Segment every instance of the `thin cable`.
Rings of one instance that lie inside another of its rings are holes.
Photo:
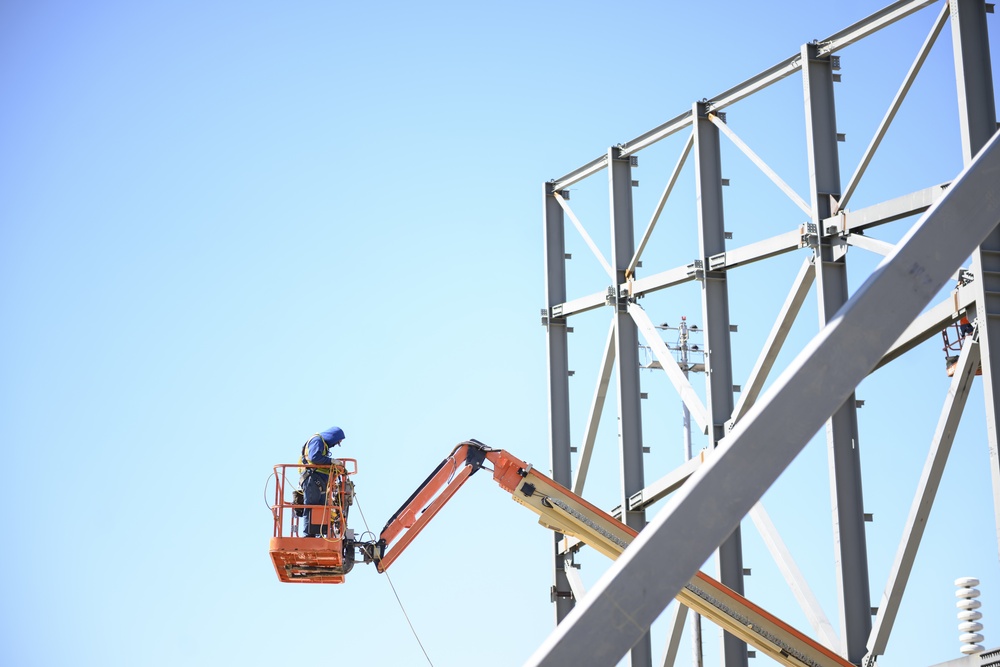
[[[386,578],[408,625],[410,629],[429,665],[434,666],[413,625],[387,572],[382,571]],[[358,508],[358,510],[361,515],[366,528],[366,532],[372,532],[369,527],[359,502],[357,493],[355,492],[354,497],[354,501]]]

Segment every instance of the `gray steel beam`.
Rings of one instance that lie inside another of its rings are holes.
[[[902,0],[886,7],[827,38],[819,42],[817,52],[818,57],[824,57],[843,49],[852,44],[914,13],[940,0]]]
[[[608,299],[607,290],[575,299],[570,301],[552,305],[549,310],[550,317],[565,318],[580,313],[606,306]]]
[[[557,192],[552,195],[564,212],[569,218],[588,247],[604,269],[608,276],[612,278],[613,274],[610,266],[600,250],[590,236],[582,224],[575,215],[564,197]]]
[[[664,652],[659,664],[662,667],[673,667],[676,660],[685,622],[688,615],[688,608],[678,602],[674,608],[674,612],[669,625],[667,642],[665,646]]]
[[[726,135],[735,146],[742,152],[794,203],[807,215],[811,215],[811,210],[808,204],[782,179],[744,142],[726,124],[721,118],[714,114],[709,114],[708,118],[722,133]]]
[[[684,406],[686,406],[697,423],[702,433],[709,433],[709,423],[708,412],[690,383],[688,378],[672,355],[652,322],[644,310],[637,303],[628,303],[628,310],[647,343],[653,352],[674,388],[678,393]]]
[[[677,180],[693,144],[693,136],[689,136],[683,148],[676,164],[660,197],[645,231],[642,236],[634,254],[626,270],[628,276],[633,275],[643,252]]]
[[[611,321],[596,385],[589,413],[581,447],[578,456],[578,464],[572,487],[573,492],[578,495],[582,495],[587,476],[598,429],[606,400],[607,392],[615,362],[616,349],[615,342],[615,322]]]
[[[566,319],[552,316],[552,306],[564,302],[566,297],[565,234],[564,215],[550,184],[545,184],[543,201],[546,287],[546,302],[549,315],[546,319],[547,335],[549,426],[550,453],[553,479],[567,487],[571,482],[568,345]],[[556,534],[553,539],[554,549],[552,599],[554,603],[556,622],[561,622],[573,608],[572,590],[565,571],[565,558],[558,547],[562,534]]]
[[[797,72],[801,66],[800,56],[797,54],[784,60],[743,82],[709,99],[707,107],[708,111],[719,111]]]
[[[963,155],[966,165],[997,131],[997,123],[985,6],[981,0],[950,0]],[[976,291],[975,316],[979,321],[987,433],[993,489],[995,522],[998,546],[1000,550],[1000,451],[998,447],[998,432],[1000,426],[997,402],[1000,398],[1000,229],[995,229],[972,254],[973,287]]]
[[[900,544],[878,607],[878,612],[867,644],[869,659],[884,653],[943,473],[980,359],[979,345],[972,337],[967,337],[958,361],[911,507]]]
[[[637,642],[710,554],[733,530],[835,410],[843,404],[884,355],[890,344],[933,298],[977,244],[1000,223],[1000,198],[987,196],[1000,180],[1000,146],[996,137],[954,183],[950,191],[927,212],[899,245],[780,377],[720,446],[718,451],[663,508],[568,617],[525,663],[531,667],[561,667],[579,664],[613,665]]]
[[[821,229],[835,235],[862,232],[866,229],[924,212],[946,191],[948,184],[941,184],[855,211],[842,211],[821,221]],[[730,250],[716,257],[711,258],[713,262],[731,269],[801,248],[802,231],[798,229]],[[638,296],[692,281],[698,277],[697,270],[690,265],[685,265],[620,284],[629,296]],[[556,317],[566,317],[605,306],[609,300],[606,290],[552,306],[550,315]]]
[[[895,246],[894,244],[860,234],[849,234],[845,239],[848,245],[866,250],[884,256],[890,255]]]
[[[644,487],[643,451],[641,414],[639,344],[636,324],[628,312],[626,300],[619,291],[615,296],[615,353],[617,360],[616,371],[619,426],[620,473],[622,521],[639,532],[646,527],[645,510],[627,511],[629,497]],[[631,158],[620,156],[619,148],[611,148],[608,154],[611,228],[612,242],[612,264],[615,271],[615,286],[627,281],[626,270],[635,250],[632,195]],[[648,633],[631,648],[630,663],[633,667],[652,667],[651,641]]]
[[[893,344],[876,367],[879,368],[892,361],[931,337],[936,336],[947,326],[959,320],[963,313],[973,305],[975,297],[971,286],[965,286],[956,290],[951,297],[935,305],[913,321]]]
[[[685,111],[672,119],[630,141],[620,145],[621,155],[624,157],[635,153],[692,125],[692,118],[689,111]]]
[[[870,251],[883,257],[889,255],[895,247],[893,244],[871,237],[856,233],[852,233],[842,238],[848,245]],[[959,281],[965,269],[961,268],[952,275],[952,280]]]
[[[697,277],[695,271],[688,266],[681,266],[644,278],[638,278],[620,287],[627,290],[630,298],[692,281]]]
[[[606,168],[607,164],[607,155],[602,155],[583,166],[558,179],[554,179],[550,183],[554,191],[562,191],[596,173]]]
[[[770,553],[814,630],[824,645],[832,650],[840,652],[839,640],[833,627],[799,569],[776,528],[771,520],[762,503],[758,502],[750,512],[750,517],[761,536]]]
[[[857,664],[865,655],[865,645],[871,626],[871,612],[858,431],[855,401],[852,394],[832,416],[827,427],[836,570],[838,585],[843,656]],[[817,45],[807,44],[802,47],[803,73],[811,197],[814,221],[817,225],[832,214],[833,205],[841,195],[834,95],[833,64],[830,57],[817,55]],[[821,327],[827,325],[849,297],[845,246],[832,243],[830,238],[821,236],[816,252],[816,275]]]
[[[819,42],[822,56],[835,52],[939,0],[903,0],[892,5]],[[732,88],[710,98],[706,105],[708,111],[719,111],[797,72],[802,67],[802,60],[799,53],[782,61]],[[685,112],[631,140],[619,145],[620,155],[625,158],[693,124],[693,117],[690,112]],[[550,182],[554,190],[562,190],[606,168],[608,164],[607,156],[600,156],[583,166]]]
[[[755,365],[742,391],[727,428],[731,429],[754,403],[761,392],[786,339],[789,332],[814,281],[814,271],[812,257],[804,260]]]
[[[714,448],[726,435],[726,424],[734,408],[728,289],[726,270],[711,270],[707,261],[701,282],[702,309],[704,321],[707,410],[709,418],[709,443]],[[719,128],[712,121],[704,103],[696,103],[693,108],[695,173],[700,255],[706,258],[725,252],[725,232]],[[742,541],[740,529],[737,525],[727,540],[720,546],[718,554],[719,579],[725,585],[742,595],[744,591],[743,576]],[[748,663],[747,645],[730,633],[724,633],[722,639],[724,667],[746,667]]]
[[[629,500],[629,509],[641,509],[647,507],[664,498],[681,487],[686,481],[704,462],[710,456],[712,450],[702,450],[699,455],[688,460],[660,479],[646,487],[638,493],[633,495]]]
[[[799,249],[802,247],[802,232],[800,227],[794,230],[731,250],[727,250],[724,256],[709,258],[709,263],[714,266],[718,264],[729,269],[735,268]]]
[[[930,51],[946,22],[948,14],[948,7],[944,5],[930,32],[921,47],[916,57],[874,135],[863,155],[857,167],[836,206],[838,210],[846,207],[854,191],[886,133]]]
[[[840,211],[835,215],[822,220],[821,229],[825,231],[833,227],[835,231],[830,233],[844,233],[861,232],[870,227],[887,223],[924,212],[943,195],[949,184],[945,183],[927,188],[884,202],[853,211]]]
[[[986,11],[986,3],[982,0],[949,0],[958,93],[960,126],[964,160],[966,166],[996,132],[997,124]]]

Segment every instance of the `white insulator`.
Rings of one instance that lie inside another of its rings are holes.
[[[981,602],[977,599],[981,593],[976,587],[980,583],[978,579],[973,577],[963,577],[955,580],[955,584],[958,588],[955,594],[959,599],[956,604],[959,610],[957,615],[960,622],[958,628],[961,634],[958,640],[963,644],[959,650],[966,655],[974,655],[983,653],[984,649],[980,642],[984,641],[984,636],[979,632],[984,629],[982,624],[977,621],[982,618],[982,614],[976,610],[982,606]]]
[[[963,633],[977,633],[981,631],[984,627],[981,623],[975,622],[962,622],[958,626],[959,631]]]

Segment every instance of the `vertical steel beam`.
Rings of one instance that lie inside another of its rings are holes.
[[[552,306],[565,302],[567,290],[566,283],[564,213],[556,198],[551,184],[545,183],[543,204],[546,284],[546,314],[550,434],[550,452],[553,479],[568,488],[572,482],[570,448],[569,381],[567,328],[565,318],[553,318]],[[559,543],[563,536],[557,533],[554,537],[553,546],[554,559],[552,597],[555,607],[556,624],[561,622],[572,609],[574,602],[571,585],[566,576],[565,556],[560,552]]]
[[[835,551],[840,608],[840,624],[845,658],[858,664],[865,654],[867,640],[871,627],[871,610],[857,419],[855,397],[852,393],[826,424],[830,469]],[[830,217],[841,193],[834,96],[833,64],[830,56],[818,57],[816,44],[802,46],[803,75],[813,223],[819,227],[824,219]],[[818,229],[819,243],[816,249],[816,266],[820,327],[825,327],[849,297],[845,251],[842,246],[834,245],[822,229]]]
[[[705,103],[695,103],[693,110],[694,119],[696,192],[698,213],[700,255],[705,263],[701,288],[706,347],[705,360],[710,443],[713,448],[726,436],[726,424],[732,414],[734,405],[727,274],[725,270],[711,271],[709,258],[725,252],[725,238],[719,129],[709,120]],[[744,591],[741,532],[738,525],[730,536],[720,547],[718,553],[719,578],[722,583],[742,595]],[[749,664],[746,643],[723,631],[722,646],[725,667],[745,667]]]
[[[624,523],[640,532],[646,525],[645,510],[629,510],[629,498],[644,488],[643,454],[640,391],[640,370],[638,330],[636,324],[628,312],[628,303],[618,288],[628,280],[626,273],[635,250],[632,196],[631,157],[620,157],[620,148],[609,149],[608,162],[612,247],[612,265],[615,272],[615,349],[617,361],[617,383],[619,427],[621,502]],[[652,667],[651,641],[648,632],[631,650],[631,667]]]
[[[964,163],[968,165],[976,154],[996,132],[997,127],[985,4],[979,0],[950,0],[952,29]],[[1000,427],[997,402],[1000,397],[1000,227],[975,250],[972,257],[973,287],[976,300],[974,309],[979,325],[988,442],[993,489],[995,519],[998,544],[1000,549],[1000,454],[998,448],[998,431]]]
[[[953,39],[964,164],[968,165],[979,150],[986,144],[996,131],[996,114],[986,13],[986,3],[981,0],[950,0],[952,33]]]

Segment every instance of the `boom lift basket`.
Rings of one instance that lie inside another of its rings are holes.
[[[961,320],[942,330],[943,345],[943,349],[945,356],[947,372],[947,377],[953,377],[956,369],[959,356],[964,345],[965,338],[973,335],[974,329],[967,317],[963,316]],[[980,364],[976,371],[976,375],[982,375],[982,366]],[[948,335],[951,330],[951,336]]]
[[[279,580],[288,583],[343,583],[346,575],[354,566],[356,549],[353,532],[347,526],[348,511],[353,502],[353,483],[349,477],[357,473],[357,461],[353,459],[336,459],[330,473],[324,505],[306,505],[295,499],[296,482],[289,482],[289,474],[295,479],[307,468],[317,468],[322,466],[295,464],[279,464],[274,467],[275,488],[273,500],[270,506],[273,516],[273,535],[270,541],[270,554]],[[319,536],[313,537],[303,535],[306,523],[303,516],[308,511],[311,515],[311,524],[321,526]]]

